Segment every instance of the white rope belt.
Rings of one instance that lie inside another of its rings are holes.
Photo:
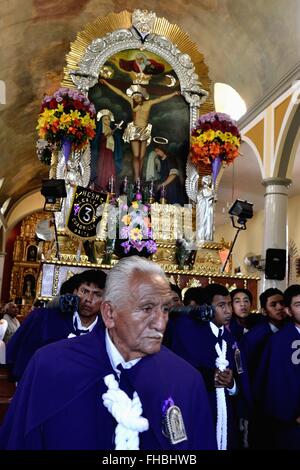
[[[115,431],[115,450],[139,450],[139,433],[149,429],[149,423],[147,419],[142,417],[142,406],[137,392],[135,391],[131,400],[126,393],[118,387],[119,385],[113,374],[111,374],[104,377],[104,381],[108,388],[107,392],[102,395],[104,405],[116,420],[118,424]]]
[[[225,388],[216,388],[217,410],[217,425],[216,430],[218,450],[227,450],[227,410],[225,392]],[[224,371],[230,363],[226,359],[227,344],[226,341],[222,340],[222,350],[217,342],[215,346],[216,351],[218,355],[216,359],[215,365],[220,371]]]

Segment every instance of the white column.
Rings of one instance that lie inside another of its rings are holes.
[[[4,267],[5,257],[6,253],[0,252],[0,300],[1,298],[2,289],[3,275]]]
[[[266,189],[265,195],[264,216],[265,225],[264,226],[264,250],[261,257],[265,258],[267,248],[285,249],[287,254],[286,258],[288,263],[288,222],[287,218],[288,198],[288,193],[291,180],[283,178],[266,178],[262,183]],[[272,280],[263,278],[262,289],[263,291],[271,287],[276,287],[284,291],[287,286],[287,264],[286,266],[286,276],[284,280]]]

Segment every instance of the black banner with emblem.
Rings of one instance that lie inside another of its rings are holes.
[[[79,186],[77,186],[74,196],[67,223],[67,228],[69,232],[77,238],[91,240],[96,237],[96,228],[99,221],[100,221],[102,212],[100,208],[107,200],[107,194],[97,192],[90,189]]]

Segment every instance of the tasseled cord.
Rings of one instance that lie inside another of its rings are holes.
[[[225,392],[225,388],[216,388],[217,410],[217,424],[216,431],[218,450],[227,450],[227,410]],[[218,355],[216,359],[215,365],[220,371],[224,371],[228,367],[229,363],[226,359],[227,344],[226,341],[222,340],[222,350],[217,342],[215,346],[216,351]]]
[[[139,433],[149,429],[149,423],[147,419],[142,417],[142,406],[137,392],[135,391],[131,400],[126,393],[119,388],[119,385],[113,374],[111,374],[104,377],[104,381],[108,388],[107,392],[102,395],[104,405],[116,420],[118,424],[115,431],[115,450],[139,450]]]

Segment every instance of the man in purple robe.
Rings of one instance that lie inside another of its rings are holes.
[[[230,331],[237,340],[240,341],[244,334],[248,332],[251,329],[258,323],[265,318],[260,314],[251,313],[251,307],[253,302],[253,298],[252,294],[248,289],[244,288],[237,288],[230,292],[232,303],[233,314],[229,325],[227,326]]]
[[[272,448],[273,444],[272,431],[273,433],[272,425],[268,419],[266,419],[261,403],[261,382],[267,371],[262,365],[262,358],[265,347],[272,336],[281,328],[285,321],[286,317],[283,295],[282,291],[276,288],[269,288],[260,295],[261,312],[265,315],[265,319],[260,322],[242,337],[241,342],[249,374],[250,381],[254,397],[254,412],[249,424],[249,443],[251,448],[258,449]]]
[[[64,286],[63,289],[68,289],[69,293],[73,293],[79,297],[79,306],[78,311],[61,311],[58,305],[53,308],[45,308],[33,310],[20,327],[16,333],[7,344],[7,363],[10,367],[11,375],[14,380],[20,380],[29,361],[37,349],[47,344],[63,339],[90,332],[99,320],[100,308],[103,290],[105,285],[106,275],[103,271],[97,270],[88,270],[74,276],[74,281],[69,280],[65,282],[69,287]]]
[[[251,403],[250,390],[246,371],[243,366],[241,355],[237,342],[225,326],[230,321],[232,313],[231,299],[228,291],[224,285],[212,284],[205,288],[205,303],[215,306],[215,319],[208,323],[183,315],[177,319],[173,329],[169,347],[177,354],[186,360],[202,373],[209,395],[211,407],[216,425],[218,420],[217,393],[218,388],[224,389],[227,412],[227,449],[239,448],[238,418],[246,417]],[[223,339],[226,344],[226,355],[227,367],[222,371],[215,365],[218,357],[217,344],[222,345]]]
[[[154,263],[139,257],[131,257],[120,260],[108,274],[101,310],[105,328],[98,324],[91,334],[49,345],[39,350],[32,359],[20,383],[0,432],[0,447],[7,449],[23,449],[130,450],[145,449],[158,450],[215,449],[216,445],[210,409],[206,392],[201,376],[186,362],[161,345],[168,316],[171,293],[168,281],[160,267]]]
[[[300,450],[300,285],[293,285],[288,287],[284,293],[284,301],[287,312],[292,321],[282,328],[277,334],[272,336],[267,345],[262,359],[263,377],[261,381],[260,388],[262,406],[269,422],[273,426],[274,448],[279,449]]]
[[[250,378],[253,379],[257,370],[257,366],[259,363],[264,349],[268,341],[268,339],[282,327],[286,318],[286,315],[284,307],[283,292],[276,288],[269,288],[260,295],[260,301],[262,313],[265,315],[265,320],[261,321],[242,337],[241,342],[245,356]]]

